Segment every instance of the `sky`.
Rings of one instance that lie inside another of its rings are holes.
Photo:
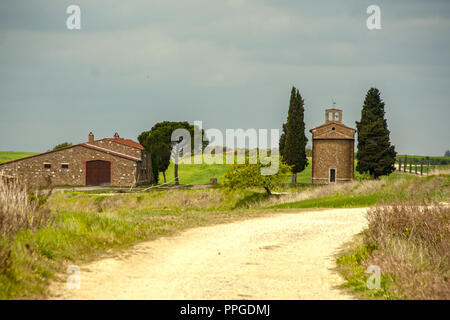
[[[116,131],[123,137],[133,139],[159,121],[203,121],[203,129],[214,128],[222,130],[235,128],[276,129],[286,122],[291,87],[297,87],[305,102],[305,122],[311,144],[309,129],[324,123],[326,109],[335,101],[337,107],[343,110],[343,123],[354,128],[359,119],[366,92],[372,87],[378,88],[385,103],[386,116],[391,140],[400,154],[442,156],[450,147],[450,1],[380,0],[327,1],[269,0],[131,0],[127,1],[111,0],[58,0],[1,0],[0,5],[0,150],[43,152],[62,142],[80,143],[86,141],[91,130],[96,138],[111,137]],[[81,30],[69,30],[66,25],[67,7],[74,4],[81,8]],[[369,30],[366,25],[368,6],[374,4],[381,8],[381,30]]]

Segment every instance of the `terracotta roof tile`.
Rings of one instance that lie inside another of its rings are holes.
[[[103,138],[105,139],[100,139],[102,140],[113,141],[127,146],[136,148],[142,150],[144,150],[144,147],[139,143],[130,139],[118,138]]]
[[[81,146],[95,150],[99,151],[116,156],[131,160],[136,161],[141,161],[141,159],[128,155],[112,150],[106,148],[100,147],[86,143],[82,143]]]
[[[77,144],[66,147],[48,151],[43,153],[33,155],[21,158],[8,161],[0,163],[0,166],[11,163],[20,161],[26,159],[32,158],[48,154],[53,153],[72,148],[80,146],[109,154],[127,159],[135,161],[140,161],[142,160],[125,154],[124,154],[111,150],[104,148],[88,144],[89,143],[79,143],[81,144]],[[121,139],[124,140],[126,139]]]

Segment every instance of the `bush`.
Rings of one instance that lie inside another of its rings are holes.
[[[260,187],[265,189],[268,195],[272,195],[271,191],[276,187],[282,184],[290,173],[291,167],[283,163],[281,159],[273,157],[272,156],[271,161],[279,161],[279,166],[276,170],[268,165],[262,164],[259,158],[256,160],[257,164],[250,164],[248,157],[245,164],[235,164],[230,167],[223,177],[223,183],[224,187],[230,190],[237,189],[242,189],[254,187]],[[266,176],[261,172],[265,169],[267,169]]]
[[[5,272],[10,264],[11,254],[10,247],[16,235],[23,230],[35,230],[47,225],[52,219],[53,215],[45,205],[50,193],[46,196],[36,193],[27,189],[27,188],[16,183],[7,183],[0,179],[0,273]]]
[[[397,296],[412,299],[450,299],[450,264],[449,260],[450,248],[450,207],[436,203],[410,204],[401,203],[393,206],[376,207],[369,210],[367,214],[368,222],[368,229],[366,233],[364,243],[374,243],[377,249],[365,263],[379,265],[384,275],[389,275],[394,285],[392,291]]]

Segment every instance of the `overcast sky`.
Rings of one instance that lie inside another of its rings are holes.
[[[343,112],[344,124],[354,127],[359,117],[366,92],[372,86],[379,88],[386,105],[386,113],[392,141],[399,153],[430,155],[442,155],[450,146],[450,1],[399,1],[359,0],[349,1],[227,0],[86,1],[2,0],[0,4],[0,150],[42,152],[65,140],[75,143],[87,141],[88,132],[93,131],[96,138],[111,137],[117,131],[123,137],[134,139],[144,130],[148,130],[157,122],[165,120],[182,121],[202,120],[205,128],[267,128],[279,128],[286,120],[291,86],[296,86],[305,100],[305,120],[309,138],[309,129],[324,122],[324,111],[334,99]],[[68,30],[66,26],[66,9],[71,3],[81,7],[81,30]],[[366,8],[374,3],[381,8],[381,30],[368,30]]]

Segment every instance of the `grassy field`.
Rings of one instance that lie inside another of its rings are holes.
[[[18,152],[4,151],[0,151],[0,163],[17,159],[29,156],[36,154],[37,153],[23,152]]]
[[[219,183],[221,182],[223,176],[228,169],[229,165],[223,164],[180,164],[178,170],[179,180],[180,184],[190,185],[203,184],[210,184],[210,178],[217,178]],[[173,184],[174,178],[174,165],[172,161],[166,173],[166,177],[167,181]],[[159,182],[160,184],[164,183],[163,175],[161,172],[159,175]]]
[[[224,175],[230,165],[226,164],[179,164],[179,180],[180,184],[188,185],[205,184],[210,184],[210,178],[217,178],[220,184]],[[312,172],[311,171],[311,160],[309,157],[309,164],[303,172],[297,174],[297,183],[311,183]],[[172,162],[166,172],[166,178],[168,182],[173,181],[174,177],[174,164]],[[159,179],[159,184],[163,183],[163,176],[160,172]],[[290,177],[286,182],[290,182]]]
[[[450,157],[438,156],[430,156],[428,157],[430,160],[441,161],[439,160],[449,161],[450,163]],[[409,159],[413,159],[417,160],[426,159],[427,157],[428,156],[414,155],[406,155],[407,157]],[[405,156],[405,155],[401,155],[399,153],[396,157],[399,159],[403,160]]]

